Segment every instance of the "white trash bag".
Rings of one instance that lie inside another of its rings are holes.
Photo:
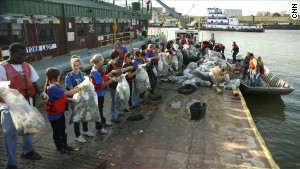
[[[100,115],[98,105],[98,101],[97,94],[95,91],[94,86],[90,80],[89,81],[89,77],[83,77],[85,78],[83,82],[78,85],[78,86],[83,88],[83,90],[78,93],[74,94],[72,98],[76,100],[76,102],[74,106],[70,122],[81,122],[96,121],[100,121]]]
[[[125,77],[126,75],[127,74],[122,74],[121,77],[122,81],[118,83],[116,90],[115,99],[116,104],[116,108],[119,110],[123,110],[128,108],[128,103],[130,96],[130,87]]]
[[[160,73],[163,69],[163,60],[162,62],[163,53],[159,53],[158,56],[159,56],[158,65],[158,70]]]
[[[21,93],[17,90],[9,88],[10,81],[2,81],[4,82],[0,82],[0,96],[9,107],[10,114],[12,118],[12,120],[18,133],[23,134],[33,134],[41,131],[45,126],[45,120],[39,111],[34,107],[30,106],[28,102]]]
[[[146,70],[142,67],[140,66],[137,68],[136,83],[135,82],[137,93],[140,94],[146,91],[151,89],[151,87],[148,74]]]

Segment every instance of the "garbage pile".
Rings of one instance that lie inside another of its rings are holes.
[[[228,65],[226,61],[222,59],[222,55],[218,52],[210,50],[207,55],[202,56],[199,54],[197,49],[193,46],[187,47],[189,46],[184,45],[182,51],[177,50],[173,58],[179,58],[177,57],[183,55],[183,62],[184,64],[188,63],[186,67],[183,71],[183,76],[178,76],[172,75],[168,77],[168,80],[173,83],[180,84],[183,86],[187,84],[190,84],[196,87],[208,87],[214,85],[212,84],[217,84],[227,89],[230,89],[239,87],[240,83],[239,79],[235,79],[235,75],[230,69],[232,68]]]

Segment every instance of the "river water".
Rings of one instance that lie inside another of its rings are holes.
[[[293,169],[300,168],[300,106],[299,102],[300,97],[300,93],[299,89],[300,85],[300,39],[300,30],[267,30],[263,33],[243,32],[232,32],[218,31],[214,32],[208,31],[200,31],[200,39],[207,40],[209,39],[211,33],[214,33],[216,41],[224,44],[226,48],[225,51],[225,56],[231,58],[231,46],[233,41],[235,40],[240,49],[240,54],[245,55],[247,51],[254,53],[254,56],[261,56],[264,62],[269,67],[270,71],[296,89],[288,95],[278,97],[244,96],[246,100],[249,109],[256,125],[275,161],[281,169]],[[165,28],[164,31],[168,39],[175,39],[175,28]],[[148,30],[151,31],[152,27]]]

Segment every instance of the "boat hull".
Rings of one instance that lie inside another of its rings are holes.
[[[259,28],[261,29],[239,29],[229,28],[225,29],[221,28],[212,28],[200,27],[200,30],[207,31],[231,31],[235,32],[233,31],[240,32],[265,32],[265,29]]]
[[[286,82],[279,78],[275,75],[270,72],[267,66],[264,66],[265,72],[261,77],[261,83],[264,85],[257,87],[251,87],[247,84],[249,84],[249,81],[241,80],[240,89],[243,92],[249,94],[254,94],[259,95],[257,94],[264,95],[286,95],[294,91],[294,88],[292,87]]]

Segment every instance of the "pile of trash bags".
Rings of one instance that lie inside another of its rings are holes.
[[[187,65],[185,70],[183,72],[183,76],[177,76],[171,75],[167,78],[170,82],[180,84],[183,86],[189,84],[190,84],[196,87],[206,87],[211,86],[214,84],[219,84],[227,89],[236,88],[240,86],[240,80],[236,79],[234,73],[230,69],[230,65],[228,65],[226,61],[222,59],[222,55],[218,52],[209,50],[207,55],[202,56],[202,55],[198,53],[196,48],[192,46],[193,47],[184,46],[182,50],[176,51],[178,57],[180,52],[183,56],[183,64]],[[196,62],[190,61],[195,60]]]
[[[41,131],[45,126],[45,120],[39,111],[34,107],[30,106],[28,102],[20,92],[14,89],[9,88],[10,82],[11,81],[2,81],[4,82],[0,82],[0,96],[8,106],[9,108],[10,114],[15,127],[19,134],[34,134]]]

